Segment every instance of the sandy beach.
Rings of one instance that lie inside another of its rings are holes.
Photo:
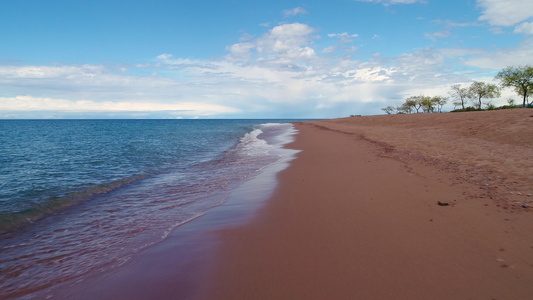
[[[533,295],[533,158],[533,109],[515,109],[496,111],[460,113],[368,116],[298,123],[296,139],[287,148],[300,150],[286,168],[269,169],[239,189],[233,200],[176,230],[164,241],[140,253],[129,263],[119,269],[63,289],[52,299],[530,299]],[[278,185],[272,195],[271,187]]]
[[[299,134],[289,148],[302,150],[288,168],[280,173],[278,189],[253,221],[245,225],[219,231],[222,241],[215,257],[215,264],[203,290],[202,299],[531,299],[533,292],[533,206],[533,109],[517,109],[483,112],[370,116],[309,122],[296,124]]]

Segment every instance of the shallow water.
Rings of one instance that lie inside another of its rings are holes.
[[[274,151],[287,141],[286,136],[292,133],[292,125],[269,120],[269,124],[256,120],[104,120],[87,121],[62,120],[58,121],[0,121],[2,135],[0,143],[1,159],[0,163],[2,186],[0,209],[4,233],[0,237],[0,298],[16,297],[24,299],[62,282],[79,280],[95,272],[104,272],[123,264],[139,251],[162,240],[175,228],[206,213],[210,209],[224,203],[233,189],[254,176],[264,168],[280,160],[282,153]]]

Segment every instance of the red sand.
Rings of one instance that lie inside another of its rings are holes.
[[[463,113],[370,116],[300,123],[295,126],[300,132],[290,147],[302,150],[288,168],[280,173],[278,189],[253,220],[245,224],[212,232],[233,220],[231,205],[224,205],[173,232],[168,239],[144,251],[120,269],[62,289],[52,299],[381,299],[533,299],[533,207],[533,150],[533,108],[500,111]],[[254,192],[247,190],[241,197],[257,198]]]
[[[247,225],[221,231],[223,242],[216,257],[216,265],[201,298],[206,299],[533,299],[533,217],[528,206],[532,199],[533,161],[533,110],[519,109],[515,110],[484,112],[357,117],[297,124],[297,140],[289,147],[303,150],[289,168],[279,175],[280,186],[257,218]]]

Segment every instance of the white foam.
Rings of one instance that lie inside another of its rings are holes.
[[[256,156],[269,155],[267,154],[276,147],[268,144],[265,140],[258,138],[263,132],[261,129],[254,129],[254,130],[246,134],[242,137],[240,141],[239,148],[243,154],[250,156]]]
[[[266,138],[268,143],[276,147],[276,148],[280,148],[289,143],[294,141],[294,135],[298,132],[291,123],[267,123],[260,126],[270,133]]]

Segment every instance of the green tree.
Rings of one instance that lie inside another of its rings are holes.
[[[423,112],[430,113],[434,112],[435,106],[435,102],[434,102],[432,97],[428,96],[421,96],[421,101]]]
[[[437,109],[437,112],[440,113],[442,112],[442,107],[447,103],[448,99],[447,97],[440,96],[436,96],[432,98],[432,100],[435,105]]]
[[[402,105],[397,107],[396,109],[398,113],[403,113],[408,114],[412,113],[414,108],[412,104],[412,103],[409,102],[407,101],[402,104]]]
[[[468,90],[468,98],[470,98],[475,106],[477,108],[482,109],[482,98],[490,98],[488,99],[496,98],[500,96],[500,90],[497,86],[493,84],[489,84],[482,82],[475,81],[471,85]]]
[[[533,89],[533,67],[529,65],[515,67],[511,66],[507,67],[498,73],[495,78],[499,80],[502,87],[513,87],[517,93],[523,97],[523,105],[525,108],[528,95]]]
[[[451,86],[451,90],[449,93],[456,101],[453,102],[454,106],[462,105],[461,106],[462,109],[465,109],[465,104],[468,98],[468,88],[462,88],[460,84],[456,84]]]
[[[406,112],[407,113],[412,113],[415,108],[416,104],[417,106],[417,101],[415,99],[409,98],[408,98],[402,106],[402,107]]]
[[[425,96],[410,96],[412,97],[408,97],[405,101],[405,104],[408,105],[416,110],[416,114],[417,112],[418,114],[423,105],[423,101]]]

